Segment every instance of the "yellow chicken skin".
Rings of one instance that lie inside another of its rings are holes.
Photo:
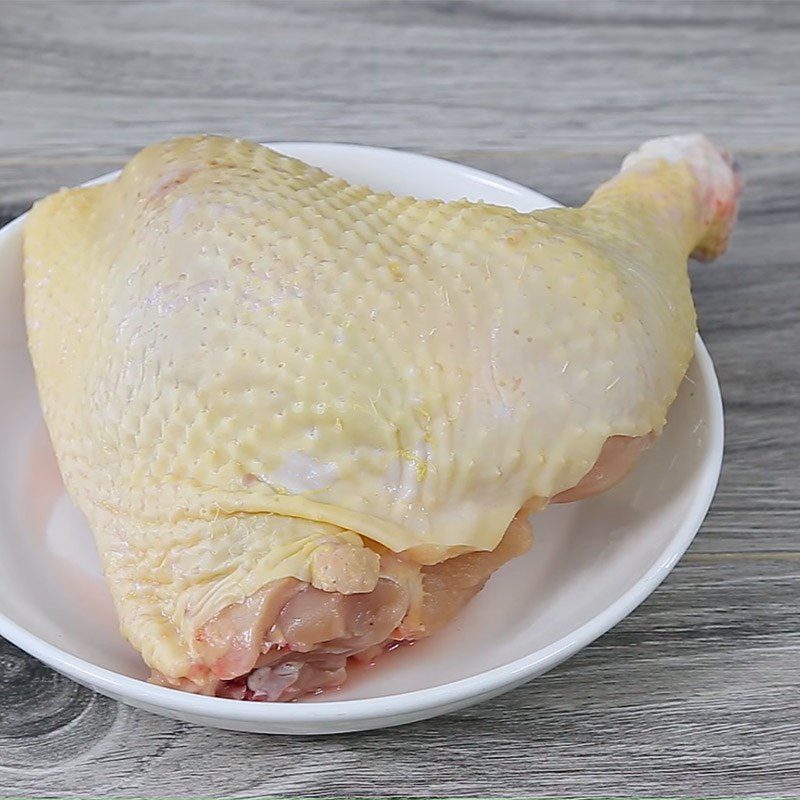
[[[619,175],[599,188],[584,207],[524,213],[480,203],[427,201],[372,192],[253,143],[210,136],[179,139],[146,148],[109,184],[60,191],[35,204],[25,227],[25,298],[29,345],[44,413],[67,489],[90,522],[124,634],[166,685],[250,699],[287,699],[342,681],[348,656],[372,656],[389,641],[426,636],[458,610],[500,564],[528,547],[527,512],[554,500],[580,499],[619,480],[661,428],[692,356],[696,320],[686,267],[690,253],[711,258],[723,250],[735,218],[740,183],[727,158],[701,135],[655,139],[627,158]]]

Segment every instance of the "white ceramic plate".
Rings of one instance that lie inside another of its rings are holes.
[[[22,305],[21,218],[0,231],[0,550],[0,634],[68,677],[121,701],[165,715],[222,728],[289,734],[331,733],[401,724],[458,709],[502,693],[552,668],[616,624],[648,596],[671,570],[697,532],[712,498],[721,465],[723,438],[722,406],[712,363],[699,336],[692,366],[671,412],[665,432],[632,477],[608,494],[576,504],[551,508],[535,518],[536,543],[529,553],[503,568],[456,621],[434,638],[391,653],[372,668],[361,668],[341,690],[312,701],[287,704],[263,704],[197,696],[147,684],[144,664],[119,635],[110,598],[102,579],[89,528],[65,495],[43,427],[25,341]],[[339,144],[283,143],[275,147],[357,183],[428,198],[483,200],[527,211],[556,204],[553,200],[509,181],[460,165],[404,152]]]

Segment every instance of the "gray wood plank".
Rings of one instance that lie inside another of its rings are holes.
[[[8,644],[0,644],[4,701],[0,722],[0,784],[7,793],[34,796],[167,797],[288,795],[305,797],[406,796],[796,796],[800,771],[797,729],[800,711],[796,666],[800,657],[800,629],[795,611],[800,583],[800,559],[689,557],[636,613],[573,659],[541,679],[488,703],[436,720],[401,728],[332,737],[271,737],[215,731],[148,715],[96,696],[35,663]]]
[[[572,149],[626,148],[651,135],[701,127],[736,147],[795,148],[800,86],[796,78],[800,56],[800,7],[796,3],[438,2],[423,3],[337,2],[264,3],[52,2],[3,0],[0,18],[0,107],[15,111],[4,115],[0,144],[5,158],[117,155],[157,138],[200,130],[266,139],[319,138],[418,148]]]
[[[699,128],[735,149],[749,182],[731,252],[718,264],[691,268],[701,330],[715,359],[726,403],[726,460],[719,492],[700,536],[667,582],[634,614],[588,649],[541,680],[477,708],[405,728],[329,738],[269,738],[202,729],[132,710],[83,690],[0,639],[0,794],[36,797],[301,796],[797,796],[800,792],[800,614],[800,481],[798,475],[800,384],[800,286],[797,239],[800,204],[800,2],[489,2],[109,3],[0,0],[0,216],[18,213],[42,194],[116,168],[142,144],[176,134],[211,131],[259,139],[347,140],[425,151],[498,172],[571,204],[579,203],[642,138]]]

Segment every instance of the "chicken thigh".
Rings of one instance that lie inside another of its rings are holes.
[[[625,159],[620,173],[598,189],[584,207],[524,213],[479,203],[418,200],[358,187],[257,144],[211,136],[179,139],[146,148],[109,184],[60,191],[35,204],[25,227],[25,301],[29,344],[46,421],[67,489],[90,523],[124,633],[164,685],[241,699],[284,700],[343,683],[348,658],[372,659],[390,644],[429,635],[459,611],[497,568],[530,546],[529,514],[550,502],[575,500],[608,488],[624,476],[660,430],[692,356],[696,321],[687,272],[688,255],[710,258],[723,251],[735,218],[740,183],[727,156],[699,134],[653,140]]]

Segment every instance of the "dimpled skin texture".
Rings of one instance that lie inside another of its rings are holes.
[[[26,318],[41,402],[67,488],[91,523],[124,633],[152,667],[172,677],[184,674],[195,657],[193,634],[212,616],[279,577],[313,580],[314,551],[335,539],[362,549],[367,539],[431,562],[468,549],[494,549],[518,509],[532,497],[546,498],[575,485],[595,461],[606,437],[659,431],[691,357],[695,324],[685,260],[705,231],[696,178],[685,162],[649,161],[646,169],[631,169],[599,190],[583,210],[557,209],[527,214],[477,203],[425,201],[370,192],[252,143],[200,136],[155,145],[139,153],[112,184],[61,191],[35,204],[25,230]]]

